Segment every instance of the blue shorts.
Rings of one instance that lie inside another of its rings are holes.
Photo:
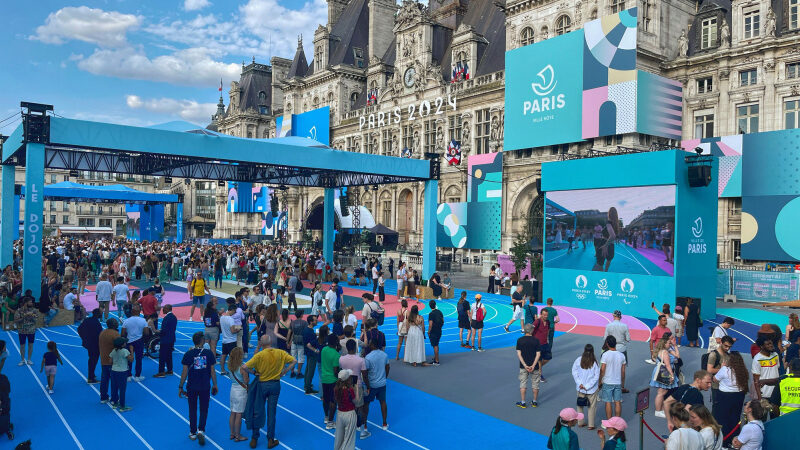
[[[600,400],[604,402],[620,402],[622,399],[622,392],[620,384],[603,384],[601,390],[600,396]]]
[[[369,393],[364,398],[364,404],[368,404],[377,398],[378,401],[382,402],[386,402],[386,385],[381,387],[374,387],[370,389]]]
[[[195,305],[201,305],[201,306],[205,304],[205,295],[200,295],[202,296],[193,296],[193,300],[192,304]]]
[[[549,343],[541,346],[540,347],[541,355],[541,359],[544,361],[548,361],[552,359],[551,347]]]

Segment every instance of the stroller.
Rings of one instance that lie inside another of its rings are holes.
[[[10,383],[6,375],[0,374],[0,434],[5,434],[9,440],[14,440],[13,425],[10,421],[10,410],[11,406],[10,397]]]

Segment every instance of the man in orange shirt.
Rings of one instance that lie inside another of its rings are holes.
[[[654,353],[654,346],[661,338],[665,333],[670,332],[670,330],[667,326],[667,315],[660,315],[658,318],[658,322],[657,326],[652,329],[649,343],[650,347],[651,358],[644,361],[650,364],[657,365],[656,359]]]
[[[157,329],[158,325],[158,303],[157,299],[153,294],[153,292],[149,289],[144,289],[144,296],[139,299],[138,302],[146,319],[150,319],[152,317],[154,321],[154,325]]]

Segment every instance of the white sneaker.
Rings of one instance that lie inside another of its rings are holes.
[[[133,377],[129,376],[128,378],[127,376],[127,382],[129,382],[133,381]]]
[[[333,422],[327,422],[325,428],[328,429],[334,429],[335,427],[335,423]]]
[[[655,411],[654,415],[657,417],[664,418],[666,418],[664,411]]]
[[[382,430],[386,431],[387,429],[388,431],[388,423],[387,425],[383,425],[382,428]]]
[[[365,439],[371,436],[371,433],[367,430],[362,430],[360,434],[360,439]]]
[[[191,316],[190,315],[189,321],[193,321],[193,317]]]
[[[22,360],[16,365],[21,366],[28,364],[27,363],[27,361],[23,359],[24,360]]]
[[[647,364],[656,365],[657,363],[651,359],[646,359],[645,361]]]
[[[48,389],[48,394],[54,394],[54,390],[52,389]]]
[[[141,382],[145,380],[145,377],[141,376],[137,377],[135,377],[132,379],[136,382]]]

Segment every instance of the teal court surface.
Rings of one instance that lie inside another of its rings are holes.
[[[543,407],[521,411],[512,405],[519,397],[514,345],[519,335],[519,323],[512,324],[512,333],[506,333],[503,328],[512,315],[508,297],[483,293],[488,314],[483,339],[484,353],[470,352],[460,347],[454,300],[438,302],[446,320],[441,345],[442,366],[414,368],[394,359],[397,344],[396,321],[390,314],[381,328],[387,338],[387,352],[392,366],[387,387],[389,430],[382,431],[380,411],[376,403],[370,408],[369,425],[372,437],[356,442],[357,448],[502,448],[524,444],[530,448],[545,448],[548,433],[559,410],[574,403],[574,388],[569,368],[585,342],[593,342],[598,352],[603,328],[611,318],[607,313],[556,306],[562,321],[557,326],[555,345],[558,349],[547,375],[551,382],[543,387]],[[65,448],[94,449],[172,449],[196,446],[197,442],[188,440],[188,406],[186,400],[178,397],[178,377],[181,354],[190,347],[190,336],[203,328],[200,323],[181,320],[174,358],[176,376],[163,379],[151,378],[157,370],[157,361],[144,357],[143,370],[144,382],[128,382],[126,403],[134,409],[121,414],[99,403],[99,385],[86,385],[87,356],[74,326],[43,328],[37,332],[32,366],[19,366],[17,332],[0,332],[0,337],[7,342],[9,353],[3,372],[10,378],[12,389],[12,422],[15,426],[15,444],[30,439],[34,449]],[[282,379],[277,419],[277,438],[285,449],[316,449],[333,447],[334,430],[325,430],[320,397],[304,394],[302,380]],[[218,375],[219,392],[210,403],[206,448],[248,448],[247,442],[235,443],[228,438],[230,379]],[[56,341],[65,364],[58,367],[54,395],[45,392],[46,380],[38,369],[47,342]],[[644,341],[655,319],[627,317],[635,341]],[[734,332],[740,335],[736,347],[749,348],[749,336],[755,336],[756,325],[737,322]],[[358,298],[363,289],[346,286],[346,297]],[[583,448],[591,448],[597,438],[581,436]],[[12,448],[5,436],[0,438],[0,448]],[[267,446],[263,430],[258,449]],[[397,299],[387,296],[387,311]],[[645,366],[641,375],[646,377],[652,366]],[[428,359],[432,358],[432,349],[426,342]],[[701,335],[705,341],[709,331],[701,329]],[[313,383],[320,389],[318,374]],[[422,313],[430,311],[426,303]]]
[[[673,264],[666,261],[666,256],[660,248],[635,248],[621,241],[614,244],[614,256],[607,271],[611,272],[647,275],[673,276],[674,271]],[[568,245],[565,241],[558,249],[551,249],[549,243],[545,256],[545,264],[547,268],[552,268],[586,270],[592,270],[596,262],[594,243],[590,241],[586,243],[585,248],[582,241],[576,241],[573,245],[572,251],[568,251]]]

